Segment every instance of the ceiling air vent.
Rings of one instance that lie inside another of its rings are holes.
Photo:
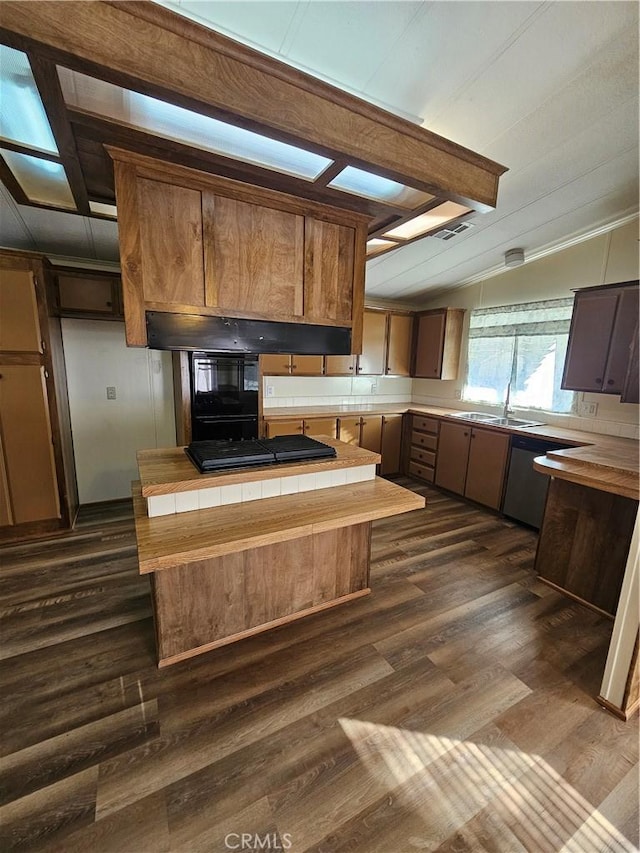
[[[462,222],[455,226],[448,228],[444,228],[429,236],[444,240],[448,240],[454,237],[470,228],[474,227],[472,222]]]

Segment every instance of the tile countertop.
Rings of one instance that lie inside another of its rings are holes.
[[[474,423],[476,427],[505,431],[520,435],[565,442],[574,446],[564,450],[550,452],[547,456],[538,458],[545,461],[535,466],[542,472],[590,487],[619,494],[636,500],[640,499],[639,476],[639,444],[637,440],[597,433],[569,429],[550,424],[521,429],[501,427],[485,423]],[[389,404],[300,407],[284,407],[264,412],[265,420],[279,420],[295,418],[352,415],[407,413],[429,415],[459,423],[468,423],[455,416],[462,410],[404,403]]]

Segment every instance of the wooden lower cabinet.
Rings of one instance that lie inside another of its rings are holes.
[[[304,419],[304,434],[311,436],[328,436],[332,438],[337,438],[337,418],[320,418],[316,419]]]
[[[384,475],[398,473],[401,469],[401,459],[403,414],[372,414],[358,417],[324,418],[306,418],[286,420],[265,420],[265,432],[267,439],[279,435],[303,434],[311,436],[328,436],[332,438],[338,438],[345,443],[360,447],[381,454],[382,458],[380,473]]]
[[[381,452],[382,460],[380,468],[380,474],[385,475],[398,473],[401,469],[401,456],[403,421],[403,414],[391,414],[381,416],[382,421]]]
[[[440,421],[434,418],[414,415],[410,420],[407,439],[409,447],[408,459],[405,463],[405,470],[411,475],[427,481],[433,483],[435,478],[435,468],[439,439]]]
[[[163,666],[337,604],[368,592],[371,523],[367,522],[301,538],[251,549],[155,572],[152,576],[152,598],[154,606],[159,664]]]
[[[317,435],[319,436],[324,435],[333,438],[337,438],[337,422],[336,418],[318,418],[316,419],[301,419],[281,421],[266,421],[266,437],[271,438],[275,436],[284,435],[304,434],[312,436]]]
[[[611,615],[615,616],[638,508],[638,501],[576,484],[556,478],[551,478],[543,522],[539,536],[535,567],[539,577],[583,602]]]
[[[447,422],[441,422],[435,476],[435,484],[457,494],[464,495],[471,437],[471,426],[454,424]]]
[[[471,433],[471,441],[464,494],[467,498],[494,509],[499,509],[501,504],[510,445],[510,434],[498,433],[487,430],[472,428]]]
[[[452,492],[459,494],[493,509],[500,509],[510,442],[510,434],[443,421],[440,428],[435,476],[435,484]]]
[[[275,436],[286,435],[302,434],[304,430],[304,422],[301,418],[296,420],[284,421],[266,421],[265,425],[266,437],[271,439]]]

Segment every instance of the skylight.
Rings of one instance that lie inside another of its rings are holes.
[[[99,215],[117,218],[117,209],[115,205],[99,202],[89,201],[89,207],[91,212]]]
[[[378,201],[390,203],[411,209],[432,200],[434,196],[427,193],[375,174],[347,165],[327,186]]]
[[[26,54],[4,45],[0,45],[0,86],[2,93],[0,100],[0,133],[3,140],[13,142],[35,150],[58,155],[58,151]]]
[[[0,148],[0,153],[29,200],[34,203],[65,208],[76,209],[76,205],[62,164],[40,158]]]
[[[398,243],[392,241],[375,238],[367,240],[366,249],[366,253],[367,257],[372,257],[399,245]]]
[[[66,103],[71,107],[102,116],[167,139],[292,175],[308,180],[314,180],[333,162],[329,159],[305,150],[151,97],[58,66],[58,73]]]
[[[422,235],[447,222],[469,212],[469,208],[451,201],[448,201],[386,232],[383,236],[404,240],[409,240]]]

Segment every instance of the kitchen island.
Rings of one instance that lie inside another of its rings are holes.
[[[181,448],[141,451],[138,455],[140,481],[134,484],[134,508],[140,573],[150,573],[159,667],[165,666],[356,598],[369,594],[370,532],[372,520],[425,507],[423,497],[374,475],[380,455],[320,435],[318,439],[336,448],[336,458],[284,463],[200,475]]]
[[[534,468],[551,478],[536,557],[536,571],[544,582],[597,611],[614,617],[614,627],[598,702],[623,719],[628,719],[640,707],[640,681],[638,668],[639,576],[640,530],[638,520],[638,501],[640,497],[637,442],[618,443],[615,447],[603,444],[552,451],[534,460]]]

